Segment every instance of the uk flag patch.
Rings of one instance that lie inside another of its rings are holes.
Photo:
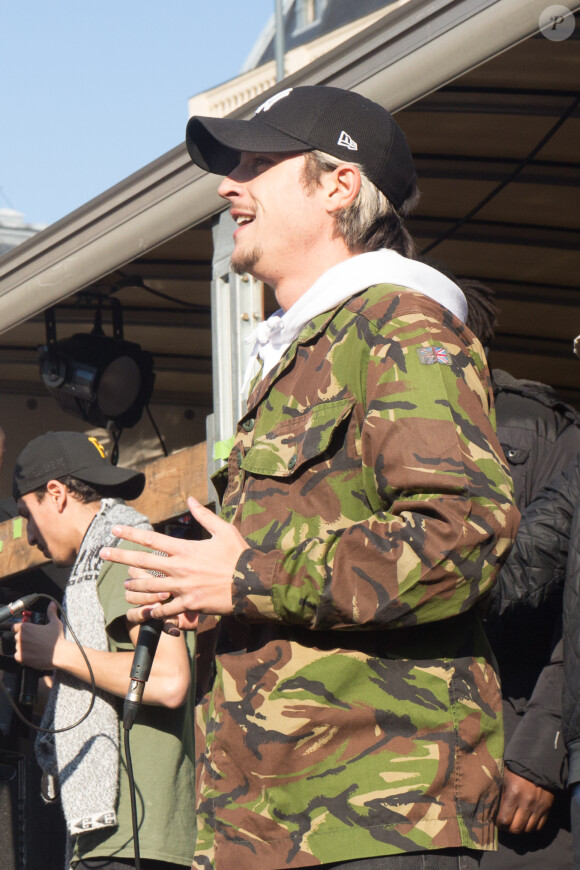
[[[447,350],[441,346],[431,346],[427,347],[416,348],[419,358],[419,362],[424,365],[432,365],[436,363],[444,365],[451,365],[451,360]]]

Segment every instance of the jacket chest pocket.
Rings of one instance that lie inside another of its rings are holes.
[[[290,418],[286,417],[265,434],[255,438],[248,450],[240,459],[240,468],[252,475],[280,478],[290,477],[305,467],[308,463],[321,458],[324,453],[330,449],[334,437],[337,431],[350,415],[355,403],[354,397],[350,396],[341,399],[324,402]]]
[[[511,445],[502,443],[501,445],[506,458],[510,465],[523,465],[528,461],[530,450],[520,447],[512,447]]]

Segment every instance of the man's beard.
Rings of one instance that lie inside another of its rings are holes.
[[[254,248],[253,250],[245,252],[240,252],[237,256],[234,251],[231,261],[231,266],[232,270],[235,274],[242,275],[247,273],[251,274],[254,267],[261,257],[262,255],[262,249],[258,248]]]

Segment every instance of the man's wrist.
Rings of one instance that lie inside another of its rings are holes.
[[[72,672],[74,669],[75,652],[80,659],[80,653],[76,644],[61,637],[56,643],[53,650],[52,661],[51,667],[55,669]]]

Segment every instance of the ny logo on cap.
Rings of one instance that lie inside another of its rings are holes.
[[[255,114],[262,112],[266,112],[276,103],[280,100],[288,96],[294,88],[289,88],[273,96],[267,100],[256,109]]]
[[[345,147],[350,150],[354,151],[358,150],[358,146],[356,142],[344,131],[342,131],[337,142],[339,146]]]

